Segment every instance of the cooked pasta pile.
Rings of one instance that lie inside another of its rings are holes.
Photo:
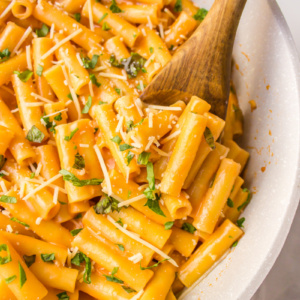
[[[141,0],[137,2],[98,0],[59,0],[53,3],[45,1],[15,0],[11,2],[0,0],[0,253],[0,300],[17,299],[90,299],[119,300],[130,299],[153,300],[176,299],[184,287],[190,287],[201,277],[230,249],[235,246],[241,236],[244,219],[239,216],[250,201],[250,191],[243,187],[244,180],[240,176],[250,155],[232,140],[242,133],[242,116],[235,93],[230,93],[226,122],[209,112],[211,106],[203,99],[193,96],[187,104],[180,100],[169,107],[142,103],[139,97],[143,90],[171,58],[176,49],[189,37],[208,12],[197,7],[189,0]]]

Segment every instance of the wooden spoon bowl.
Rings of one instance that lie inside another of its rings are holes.
[[[242,12],[247,0],[215,0],[214,4],[203,21],[188,40],[178,49],[171,60],[146,88],[141,96],[142,100],[149,103],[164,105],[170,105],[178,100],[182,100],[188,102],[191,96],[195,95],[205,100],[211,104],[211,112],[224,119],[226,115],[226,111],[230,88],[231,59],[233,46],[236,32]]]

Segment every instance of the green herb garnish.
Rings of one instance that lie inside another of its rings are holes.
[[[79,187],[81,187],[89,185],[100,185],[103,181],[103,179],[92,178],[92,179],[81,180],[75,176],[75,175],[68,171],[64,169],[60,170],[59,173],[63,175],[63,180],[71,182],[74,186]]]

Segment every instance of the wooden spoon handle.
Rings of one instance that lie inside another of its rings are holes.
[[[207,15],[204,20],[189,39],[180,47],[171,60],[155,78],[152,83],[148,86],[142,96],[143,100],[152,101],[159,98],[161,103],[165,104],[169,104],[175,100],[183,100],[188,101],[191,95],[196,95],[209,102],[212,106],[212,112],[217,114],[218,116],[225,117],[230,85],[231,59],[233,46],[236,32],[243,9],[247,0],[215,0],[214,4]],[[158,93],[165,97],[155,97]]]

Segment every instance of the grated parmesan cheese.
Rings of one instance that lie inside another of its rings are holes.
[[[91,31],[95,31],[94,30],[93,16],[91,4],[91,0],[87,0],[88,7],[89,23]]]
[[[134,296],[129,300],[137,300],[143,295],[144,291],[143,289],[141,290]]]
[[[4,193],[7,193],[7,189],[5,184],[4,181],[0,181],[0,185]]]
[[[142,108],[143,110],[143,104],[141,100],[139,99],[141,98],[137,98],[134,102],[141,117],[145,116],[144,115]]]
[[[11,110],[11,113],[16,113],[20,110],[17,108],[13,110]]]
[[[32,31],[32,28],[30,27],[28,27],[21,38],[20,39],[18,43],[15,47],[12,52],[13,55],[16,54],[20,47]]]
[[[89,144],[79,144],[79,147],[84,148],[89,148]]]
[[[32,96],[36,99],[38,99],[47,103],[52,103],[54,102],[41,96],[33,92],[31,92],[31,96]]]
[[[178,137],[181,131],[179,130],[178,130],[174,132],[164,139],[159,142],[162,144],[164,144],[173,139],[177,137],[177,135]]]
[[[35,225],[40,225],[42,220],[42,218],[40,217],[38,217],[35,222],[37,224]]]
[[[68,111],[68,108],[58,111],[52,113],[44,116],[42,117],[45,118],[55,115],[56,115],[62,112],[67,111]]]
[[[110,196],[112,195],[112,189],[110,180],[109,176],[104,160],[100,151],[97,145],[94,145],[94,149],[98,158],[99,162],[103,172],[107,187],[109,197]]]
[[[62,174],[58,174],[54,176],[45,182],[44,182],[39,186],[27,194],[23,199],[23,200],[27,200],[28,199],[32,196],[37,192],[41,190],[47,186],[51,183],[55,181],[59,178],[62,177]]]
[[[54,32],[55,28],[55,24],[53,23],[51,24],[50,33],[50,39],[53,39]]]
[[[32,46],[28,45],[26,47],[26,55],[27,65],[28,69],[32,71],[32,67],[31,54],[31,47]]]
[[[149,113],[148,117],[149,121],[149,128],[153,128],[153,113]]]
[[[6,231],[12,233],[13,231],[12,227],[9,223],[6,227]]]
[[[145,198],[147,197],[143,194],[140,195],[135,197],[128,200],[122,202],[118,204],[118,207],[122,207],[128,205],[132,203],[140,200]]]
[[[107,215],[107,219],[116,227],[125,234],[138,242],[144,245],[155,252],[162,256],[164,258],[168,259],[170,263],[177,267],[178,267],[177,263],[170,257],[165,253],[156,247],[149,243],[150,242],[145,241],[139,237],[137,237],[137,235],[129,231],[115,222],[115,221],[111,216]]]
[[[89,81],[89,85],[88,83],[89,87],[89,90],[91,97],[94,97],[94,93],[93,88],[92,81]]]
[[[15,0],[11,1],[11,2],[5,9],[0,16],[0,19],[4,18],[9,12],[12,8],[15,2]]]
[[[144,65],[145,68],[147,68],[151,62],[155,59],[155,53],[153,53],[149,58]]]
[[[132,261],[135,265],[137,263],[139,262],[143,259],[143,255],[140,253],[138,253],[128,258],[128,260]]]
[[[155,151],[160,155],[165,157],[169,157],[171,154],[172,153],[167,153],[163,151],[154,145],[153,146],[152,144],[150,148]]]
[[[76,36],[83,31],[82,30],[81,28],[75,31],[71,34],[59,42],[45,53],[41,58],[41,60],[43,60],[45,59],[53,53],[65,43],[67,42]]]
[[[127,81],[127,76],[123,76],[112,73],[105,73],[101,72],[100,71],[99,76],[110,78],[113,78],[122,80]]]
[[[146,151],[149,150],[150,147],[153,143],[155,139],[155,138],[156,137],[152,136],[148,138],[149,141],[145,148]]]
[[[124,118],[124,116],[121,116],[119,119],[119,120],[118,124],[116,128],[116,132],[120,132],[120,130],[123,124]]]
[[[58,202],[58,194],[59,190],[57,186],[54,190],[53,197],[53,203],[56,205]]]

